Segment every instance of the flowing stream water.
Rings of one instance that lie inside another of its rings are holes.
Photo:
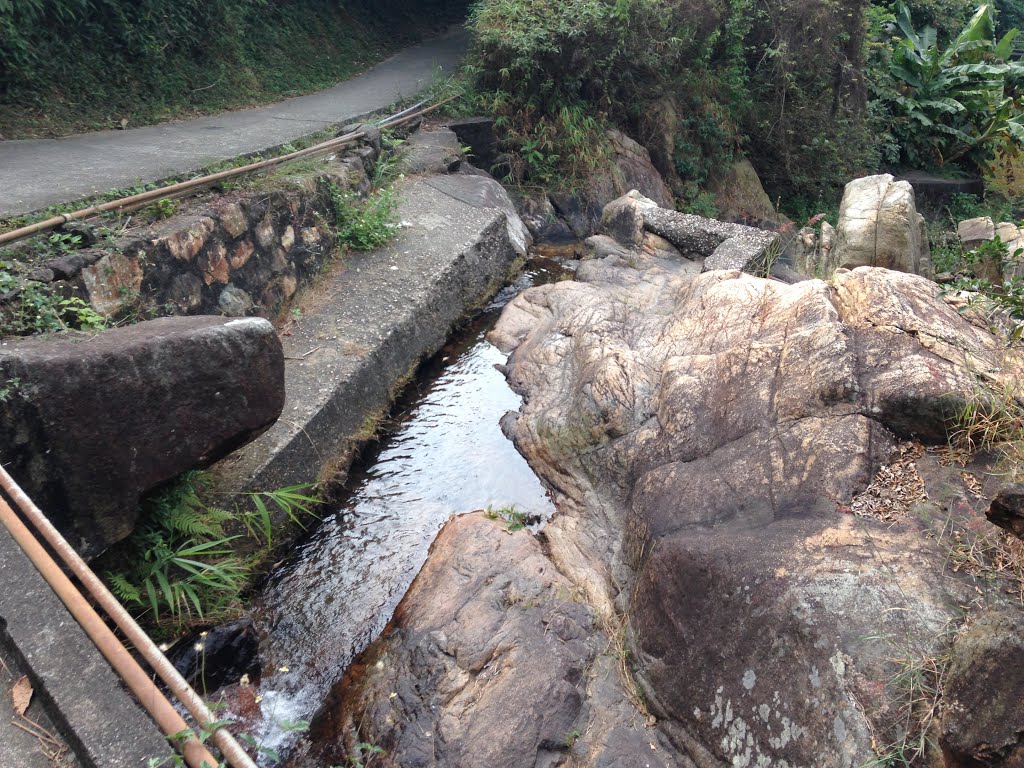
[[[528,286],[564,278],[567,271],[555,262],[535,256],[521,277],[501,293],[470,326],[458,334],[420,372],[383,427],[382,436],[353,468],[336,506],[274,572],[253,610],[263,668],[259,685],[263,745],[279,750],[291,744],[287,723],[311,718],[352,661],[385,627],[422,564],[440,527],[450,515],[491,507],[497,509],[514,505],[520,511],[546,519],[555,511],[539,480],[501,431],[498,422],[505,413],[519,408],[520,400],[495,367],[506,359],[485,337],[506,303]]]

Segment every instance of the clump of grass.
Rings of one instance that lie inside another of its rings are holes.
[[[905,647],[894,646],[894,655],[889,658],[897,670],[890,680],[890,688],[894,694],[893,710],[891,717],[893,739],[872,735],[876,757],[862,764],[860,768],[911,768],[937,750],[932,734],[939,711],[945,673],[948,667],[952,637],[947,628],[936,644],[940,650],[921,650],[916,643],[908,642]],[[885,640],[893,644],[892,638],[871,638]]]
[[[953,448],[968,455],[973,455],[982,452],[993,454],[997,459],[996,472],[1011,482],[1019,482],[1024,472],[1024,391],[1017,376],[1008,375],[999,380],[980,385],[966,396],[956,416],[954,424],[950,432],[950,441]]]

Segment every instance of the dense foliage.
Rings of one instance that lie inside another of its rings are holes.
[[[1010,30],[997,42],[995,38],[995,20],[991,5],[982,5],[955,38],[945,46],[939,46],[935,27],[914,30],[909,8],[899,4],[897,20],[903,38],[892,53],[889,71],[889,89],[881,93],[892,102],[893,131],[906,159],[913,165],[941,165],[964,157],[972,168],[984,168],[999,150],[1018,152],[1024,147],[1024,120],[1013,85],[1014,79],[1024,74],[1024,66],[1010,60],[1018,30]]]
[[[1016,132],[1019,98],[1012,64],[1014,36],[997,39],[994,8],[975,13],[974,0],[916,0],[902,12],[897,2],[818,0],[480,0],[470,17],[476,43],[471,68],[477,93],[510,129],[514,177],[544,183],[586,170],[600,158],[602,129],[614,124],[651,147],[670,136],[672,160],[658,167],[685,201],[696,199],[711,175],[728,164],[738,149],[752,157],[766,184],[775,194],[813,199],[830,194],[853,175],[906,163],[933,168],[958,159],[968,171],[984,167]],[[1022,0],[1004,0],[996,5],[1007,19],[1021,12]]]
[[[79,129],[139,124],[194,110],[215,110],[269,99],[330,85],[433,26],[464,15],[466,0],[426,0],[413,7],[397,0],[193,0],[0,0],[0,132],[9,137],[34,133],[63,132]]]

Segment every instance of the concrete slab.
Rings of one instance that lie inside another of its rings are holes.
[[[431,82],[436,68],[451,73],[458,65],[468,44],[468,34],[459,26],[446,34],[400,52],[360,76],[326,90],[264,107],[122,131],[107,131],[49,140],[0,140],[0,217],[12,216],[147,181],[154,181],[189,172],[240,155],[284,144],[333,126],[351,122],[418,93]]]
[[[510,206],[497,199],[494,180],[484,176],[462,175],[447,177],[430,176],[406,180],[398,185],[401,228],[394,242],[376,251],[351,256],[302,299],[302,317],[284,331],[286,401],[282,417],[266,434],[213,467],[214,478],[221,491],[265,490],[318,479],[321,472],[329,476],[368,418],[388,405],[401,381],[425,358],[441,347],[453,326],[475,305],[500,286],[521,252],[513,238],[523,226]]]
[[[19,681],[27,672],[15,659],[13,648],[0,633],[0,768],[79,768],[82,764],[72,752],[45,710],[41,697],[33,695],[28,710],[24,713],[25,718],[18,717],[12,708],[12,691]],[[33,730],[45,737],[41,738],[31,734]],[[55,743],[50,743],[46,737],[55,737]]]
[[[4,528],[0,526],[0,655],[9,666],[6,678],[27,674],[35,691],[34,695],[52,730],[69,746],[69,764],[102,768],[143,768],[151,757],[170,756],[170,748],[156,726],[125,689],[114,672]],[[11,725],[9,687],[0,687],[0,768],[16,768],[59,765],[63,763],[41,762],[37,742],[14,734],[17,729]]]

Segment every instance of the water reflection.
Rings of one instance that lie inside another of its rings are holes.
[[[276,572],[253,611],[265,664],[261,685],[262,709],[265,720],[264,745],[280,748],[290,739],[275,723],[310,718],[350,663],[382,630],[419,569],[439,528],[450,515],[482,508],[513,505],[523,512],[549,517],[554,510],[538,479],[499,429],[499,418],[521,404],[494,366],[504,362],[504,356],[483,338],[505,302],[528,285],[551,279],[561,271],[544,261],[497,297],[482,318],[428,363],[386,427],[384,437],[352,473],[340,505]]]

